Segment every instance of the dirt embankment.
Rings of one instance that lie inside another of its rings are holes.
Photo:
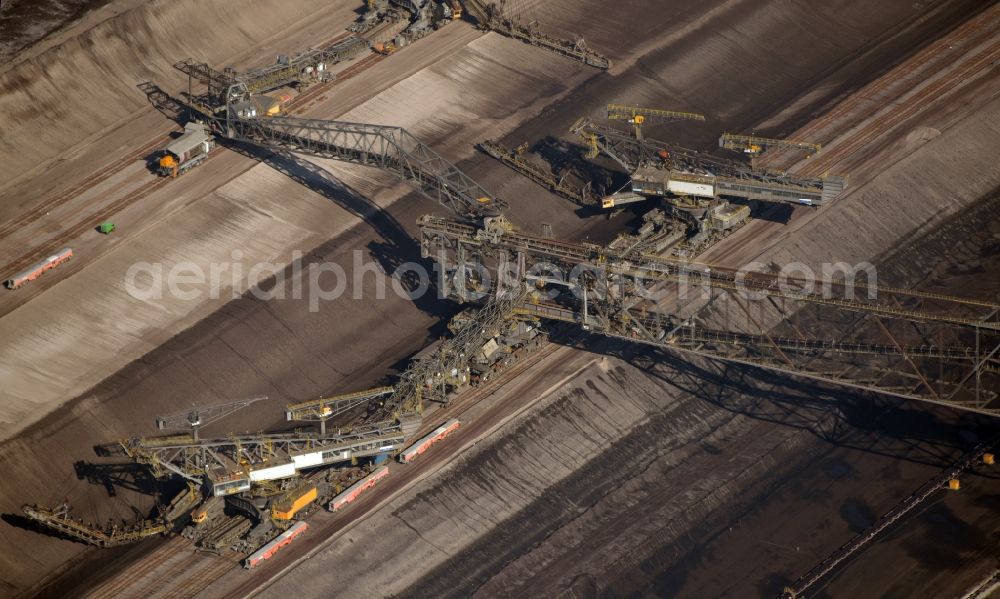
[[[678,360],[600,341],[594,348],[623,355],[582,372],[579,378],[422,486],[409,492],[269,589],[265,596],[280,596],[294,589],[305,596],[323,596],[341,575],[353,583],[337,587],[341,596],[365,596],[377,590],[405,596],[489,596],[522,594],[631,595],[771,597],[982,438],[993,435],[994,424],[979,416],[878,398],[834,388],[826,389],[749,369]],[[834,579],[826,596],[914,596],[921,589],[935,589],[935,596],[953,596],[996,565],[989,532],[1000,526],[992,497],[998,490],[997,479],[969,474],[963,494],[941,495]],[[976,284],[995,277],[1000,201],[995,190],[930,231],[872,260],[891,284],[998,300],[998,288]],[[371,569],[373,555],[387,559],[387,567]],[[327,578],[323,572],[329,563],[337,563],[339,573]],[[849,569],[866,572],[863,584]],[[946,553],[932,539],[948,544]]]
[[[4,134],[0,139],[0,192],[18,180],[39,176],[58,157],[67,158],[81,142],[104,135],[141,110],[149,110],[149,102],[135,86],[151,79],[166,89],[178,87],[187,77],[171,67],[176,61],[190,57],[217,65],[228,65],[236,56],[312,16],[323,17],[325,3],[310,0],[235,2],[219,0],[153,0],[117,14],[0,74],[0,111],[4,116]],[[96,165],[121,151],[120,147],[106,147],[90,152]]]
[[[296,590],[318,596],[335,582],[321,573],[325,563],[350,572],[350,587],[338,587],[343,596],[360,596],[379,587],[407,597],[433,592],[454,596],[570,592],[577,595],[650,593],[674,596],[770,596],[933,475],[992,428],[976,416],[875,399],[839,390],[824,390],[749,371],[679,363],[672,370],[642,360],[646,374],[613,367],[606,373],[591,371],[562,396],[541,407],[431,484],[402,498],[353,535],[349,535],[268,591],[270,597]],[[997,101],[958,121],[939,111],[911,124],[945,131],[901,159],[891,150],[874,157],[871,167],[883,169],[831,210],[821,211],[807,224],[781,231],[767,255],[786,260],[871,260],[883,268],[884,283],[996,299],[996,288],[975,283],[996,251],[996,230],[991,224],[1000,174],[993,163]],[[956,572],[957,560],[942,558],[925,540],[950,522],[963,530],[998,526],[987,514],[996,481],[975,477],[975,500],[951,500],[948,508],[934,510],[882,566],[905,560],[908,578],[885,577],[883,591],[911,597],[917,588],[936,588],[944,595],[959,593],[991,550],[988,535],[970,535],[964,544],[951,535],[949,545],[973,565]],[[678,391],[686,393],[677,402],[701,398],[676,411],[658,402]],[[386,567],[371,571],[369,558],[376,555],[389,559]],[[852,585],[851,595],[878,596],[875,592]],[[956,154],[966,159],[959,169],[946,163]],[[673,428],[680,415],[697,417],[695,421]],[[711,433],[685,436],[707,422]],[[688,460],[683,445],[701,442]],[[413,569],[430,569],[417,578]]]
[[[7,61],[14,57],[17,52],[28,47],[98,7],[107,4],[110,0],[7,0],[0,8],[0,61]]]
[[[92,443],[141,430],[151,432],[152,415],[189,406],[191,398],[209,393],[232,396],[267,388],[301,399],[335,384],[373,383],[403,357],[422,346],[441,305],[400,302],[375,310],[362,301],[333,304],[320,316],[309,313],[304,302],[267,303],[241,299],[226,306],[197,326],[123,370],[66,411],[50,418],[4,448],[13,476],[2,510],[15,510],[24,500],[58,501],[66,488],[75,494],[73,502],[102,514],[109,504],[101,488],[77,480],[70,461],[89,456]],[[590,1],[586,6],[596,14],[607,13],[621,31],[642,22],[641,35],[653,37],[662,30],[678,35],[624,72],[597,77],[577,89],[564,103],[543,110],[540,104],[517,105],[516,87],[502,87],[509,96],[490,105],[491,59],[525,54],[501,49],[493,56],[452,56],[421,77],[406,81],[390,107],[374,102],[365,108],[366,119],[399,113],[424,86],[443,84],[457,97],[436,97],[438,107],[452,101],[445,120],[423,111],[425,130],[453,147],[468,146],[489,129],[473,119],[467,128],[456,126],[455,119],[463,117],[464,85],[477,85],[475,99],[490,110],[506,114],[514,103],[535,120],[512,134],[525,139],[561,132],[580,114],[597,114],[604,102],[622,100],[697,110],[703,103],[725,123],[750,127],[758,112],[770,115],[771,107],[760,108],[743,93],[752,84],[757,95],[773,103],[796,95],[812,80],[859,55],[871,39],[913,10],[910,3],[898,1],[877,9],[848,2],[824,6],[800,32],[806,41],[795,68],[786,70],[787,54],[757,43],[749,53],[726,38],[742,30],[743,21],[755,24],[754,33],[764,38],[784,21],[779,8],[768,2],[731,2],[731,12],[715,13],[709,25],[700,24],[699,2],[660,8],[652,16],[648,3],[628,3],[625,10]],[[391,264],[415,257],[415,245],[394,224],[411,222],[431,205],[416,202],[392,208],[391,216],[354,229],[315,251],[315,257],[349,264],[351,248],[363,248]],[[512,201],[522,223],[554,222],[557,234],[569,236],[583,227],[570,207],[482,158],[461,165]],[[7,590],[21,589],[83,550],[80,546],[11,527],[4,529],[4,546],[25,548],[2,556],[5,572],[12,572]],[[169,5],[153,2],[147,19],[165,18],[178,35],[209,28],[216,37],[220,18],[245,23],[222,4],[204,3],[212,24],[179,25],[181,18]],[[158,39],[154,71],[161,76],[176,57],[195,56],[226,65],[196,37],[191,51],[184,43]],[[223,199],[222,223],[231,217],[239,223],[262,207],[249,193]],[[233,429],[271,423],[279,397],[262,411],[251,410],[232,422]],[[254,43],[248,33],[269,19],[256,17],[255,24],[222,27],[240,32],[230,51],[235,53]],[[596,428],[607,443],[641,421],[642,414],[608,429]],[[839,83],[849,88],[883,66],[867,64]],[[110,86],[132,91],[139,105],[146,101],[133,90],[142,69]],[[248,192],[264,178],[243,180],[233,188]],[[40,465],[39,455],[59,455],[59,466]],[[957,2],[944,5],[952,19],[967,5]],[[545,80],[534,76],[524,84],[535,94]],[[181,2],[188,10],[184,23],[203,9]],[[392,58],[406,61],[407,52],[421,52],[419,44]],[[485,517],[478,526],[483,531],[499,523]],[[928,29],[917,27],[907,39],[928,35]],[[801,16],[802,6],[787,5],[790,15]],[[832,16],[841,16],[835,31],[827,27]],[[749,82],[740,75],[749,68],[757,69]],[[192,209],[184,223],[189,224],[201,214]],[[69,134],[53,142],[71,147]],[[273,22],[279,25],[292,20],[285,14]],[[287,190],[276,201],[298,196]],[[371,566],[371,559],[356,567],[359,572]],[[467,112],[464,118],[492,115]],[[717,131],[702,135],[708,144]],[[817,43],[818,39],[834,40],[830,46]],[[621,39],[608,34],[607,45]],[[119,504],[115,515],[128,515]],[[195,246],[200,232],[187,241]],[[381,190],[375,182],[364,189]],[[480,47],[503,48],[491,42]],[[555,90],[561,81],[547,82]]]

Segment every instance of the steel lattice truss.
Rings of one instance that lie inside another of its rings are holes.
[[[228,138],[272,149],[371,166],[392,172],[403,179],[417,182],[425,194],[460,216],[477,221],[500,214],[507,205],[499,198],[494,197],[459,169],[403,128],[360,123],[287,117],[258,118],[252,101],[253,93],[276,77],[283,76],[279,71],[238,76],[234,71],[219,72],[204,63],[187,59],[174,64],[176,68],[189,75],[188,101],[210,119],[216,132]],[[332,59],[338,56],[347,57],[356,50],[357,40],[353,38],[318,54],[307,53],[295,59],[298,66],[328,55]],[[194,95],[190,88],[196,80],[208,89],[203,95]],[[219,112],[225,107],[225,117]]]
[[[705,117],[697,113],[657,109],[623,104],[608,104],[606,108],[608,120],[625,120],[634,122],[637,116],[642,117],[643,121],[664,123],[682,120],[690,120],[705,121]]]
[[[506,331],[512,320],[517,318],[516,308],[522,304],[528,296],[527,288],[506,289],[498,296],[491,296],[476,312],[474,317],[467,322],[451,337],[444,340],[432,354],[422,359],[414,359],[401,375],[392,395],[387,398],[376,414],[376,418],[398,418],[403,414],[420,411],[423,399],[433,398],[444,402],[446,395],[441,386],[457,384],[455,378],[468,374],[468,364],[473,355],[490,339]]]
[[[52,509],[34,505],[24,505],[22,510],[26,517],[77,541],[103,548],[130,544],[149,537],[165,533],[168,529],[164,522],[145,520],[130,526],[122,527],[114,526],[103,528],[70,516],[70,508],[66,503]]]
[[[228,68],[225,72],[216,71],[206,63],[187,58],[174,64],[174,68],[188,75],[188,87],[187,100],[206,115],[210,115],[226,105],[226,96],[232,86],[237,83],[235,72]],[[200,94],[194,94],[194,85],[195,81],[204,86],[206,90]]]
[[[392,393],[393,389],[390,385],[366,390],[326,397],[288,405],[286,409],[286,421],[323,421],[365,404],[374,399]]]
[[[419,15],[421,7],[415,0],[390,0],[391,3],[396,5],[403,9],[408,11],[415,15]]]
[[[759,153],[765,149],[772,148],[790,148],[802,150],[811,153],[821,151],[821,145],[815,143],[791,140],[767,138],[754,135],[741,135],[725,133],[719,138],[719,147],[741,152],[752,153]]]
[[[643,167],[655,168],[667,173],[695,174],[709,177],[715,181],[719,194],[773,201],[786,201],[799,205],[798,197],[808,197],[815,206],[833,199],[843,191],[845,183],[840,177],[831,177],[824,179],[794,177],[783,172],[752,169],[741,163],[709,156],[682,147],[651,139],[638,140],[633,136],[612,127],[602,126],[584,118],[575,122],[569,131],[580,136],[590,147],[589,158],[594,158],[602,152],[614,160],[630,174]],[[781,193],[770,192],[794,192],[785,200],[781,199]],[[763,190],[754,190],[757,185]]]
[[[359,123],[285,117],[263,119],[238,117],[237,110],[230,107],[226,134],[232,138],[270,148],[375,167],[389,171],[404,179],[417,182],[429,197],[461,216],[478,220],[498,213],[506,206],[503,201],[492,196],[474,181],[403,128]]]
[[[312,49],[291,57],[285,61],[239,74],[236,79],[245,84],[251,93],[260,93],[278,88],[301,80],[305,71],[310,68],[314,69],[321,65],[329,66],[355,57],[368,49],[368,42],[360,37],[351,37],[325,49]]]
[[[625,170],[630,173],[643,166],[661,165],[664,161],[659,157],[661,152],[669,152],[670,148],[666,143],[650,139],[640,141],[628,134],[612,127],[599,125],[585,118],[581,118],[570,127],[570,132],[579,136],[588,144],[590,153],[587,158],[595,158],[602,152],[619,164]]]
[[[512,320],[517,318],[516,309],[528,298],[527,288],[490,298],[454,336],[444,341],[431,356],[413,361],[394,386],[289,406],[289,413],[297,418],[322,419],[330,417],[322,408],[340,409],[343,401],[352,408],[391,392],[369,419],[375,423],[325,433],[261,433],[200,440],[191,435],[180,435],[127,439],[100,447],[98,452],[104,455],[123,455],[150,468],[156,478],[176,474],[197,483],[213,470],[232,472],[245,467],[288,461],[291,456],[304,453],[349,451],[352,456],[373,454],[386,445],[400,445],[413,436],[419,426],[422,401],[428,397],[437,397],[437,388],[443,384],[451,384],[459,373],[467,374],[468,361],[489,339],[507,330]]]
[[[296,82],[303,81],[308,71],[312,71],[322,64],[327,68],[332,65],[355,57],[368,48],[368,43],[362,38],[352,37],[325,49],[313,49],[294,56],[288,60],[240,74],[231,69],[227,69],[223,72],[214,69],[206,63],[187,58],[174,64],[174,68],[188,75],[189,79],[188,92],[188,100],[209,117],[226,106],[232,86],[239,84],[242,89],[249,93],[258,94]],[[202,94],[193,94],[193,84],[196,82],[206,87]]]
[[[598,245],[560,241],[521,233],[490,223],[483,230],[448,219],[425,217],[421,220],[422,253],[438,261],[440,273],[448,273],[443,285],[449,294],[461,300],[469,299],[471,289],[480,287],[484,271],[508,270],[507,282],[530,283],[540,292],[517,309],[523,315],[575,323],[592,332],[695,355],[763,368],[831,383],[990,414],[1000,414],[996,391],[1000,386],[1000,322],[995,304],[903,289],[854,285],[852,290],[864,297],[850,297],[850,288],[841,281],[821,290],[810,290],[803,280],[783,279],[768,273],[748,273],[632,252],[617,253]]]
[[[197,430],[201,427],[230,415],[256,402],[267,399],[266,395],[230,402],[192,409],[185,412],[168,416],[159,416],[156,420],[157,427],[161,430],[169,429],[182,430],[191,430],[194,437],[197,441]]]
[[[265,464],[277,460],[287,460],[289,456],[301,452],[332,451],[350,449],[357,455],[364,455],[360,448],[377,447],[388,441],[403,443],[403,438],[413,434],[420,421],[406,421],[378,422],[348,429],[338,429],[327,434],[295,433],[267,433],[236,435],[222,438],[196,440],[190,435],[181,435],[127,439],[97,448],[103,455],[123,455],[139,463],[149,466],[156,478],[175,474],[195,482],[201,482],[203,476],[216,468],[229,472],[241,467]]]

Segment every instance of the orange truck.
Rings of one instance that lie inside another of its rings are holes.
[[[215,145],[214,138],[206,125],[195,122],[185,124],[185,132],[165,148],[158,162],[158,171],[160,175],[174,177],[204,161]]]

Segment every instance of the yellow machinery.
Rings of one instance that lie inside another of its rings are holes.
[[[175,177],[182,172],[204,161],[215,146],[214,137],[208,125],[198,121],[191,121],[184,125],[184,133],[167,145],[158,161],[158,171],[161,176]]]
[[[203,523],[209,519],[223,512],[224,502],[223,498],[218,496],[209,497],[204,500],[196,507],[192,510],[190,515],[192,523],[197,525]]]
[[[688,120],[705,121],[705,117],[697,113],[663,110],[618,104],[608,104],[606,108],[608,120],[624,120],[633,125],[636,139],[641,140],[642,136],[641,126],[647,121],[656,122],[669,122],[681,120]]]
[[[394,389],[390,385],[371,389],[326,397],[288,405],[286,409],[286,421],[320,421],[321,433],[325,434],[325,424],[328,419],[364,404],[375,398],[391,394]]]
[[[196,524],[200,524],[204,522],[208,517],[208,510],[204,507],[200,507],[195,509],[192,513],[191,517],[191,521]]]
[[[372,48],[376,53],[387,56],[392,54],[396,52],[398,48],[395,44],[390,41],[388,42],[379,42],[372,45]]]
[[[290,94],[280,94],[273,96],[265,94],[251,97],[257,109],[257,114],[269,117],[280,116],[284,111],[285,106],[291,99]]]
[[[719,139],[719,147],[756,156],[771,147],[792,148],[805,150],[810,154],[817,152],[821,149],[821,145],[807,142],[767,138],[750,135],[739,135],[724,133]]]
[[[306,485],[297,488],[272,505],[272,518],[276,520],[291,520],[301,510],[317,499],[318,495],[317,487],[314,485]]]
[[[160,158],[159,163],[160,171],[164,173],[169,173],[170,176],[175,178],[177,176],[179,163],[171,154],[166,154]]]
[[[586,144],[587,148],[586,158],[592,160],[597,158],[600,154],[600,147],[598,142],[597,135],[582,133],[581,136]]]

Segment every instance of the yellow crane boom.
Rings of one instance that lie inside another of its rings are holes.
[[[666,110],[619,104],[608,104],[606,108],[608,120],[624,120],[633,125],[637,139],[642,139],[641,127],[648,120],[652,122],[669,122],[681,120],[690,120],[705,121],[705,116],[698,113]]]
[[[820,151],[821,145],[816,143],[768,138],[751,135],[739,135],[724,133],[719,140],[719,147],[754,155],[758,155],[770,147],[793,148],[805,150],[811,154]]]
[[[290,404],[286,407],[286,420],[291,421],[319,421],[321,425],[321,431],[325,433],[325,421],[330,418],[362,404],[366,403],[372,399],[393,393],[394,388],[390,386],[384,386],[371,389],[316,399],[298,403]]]

